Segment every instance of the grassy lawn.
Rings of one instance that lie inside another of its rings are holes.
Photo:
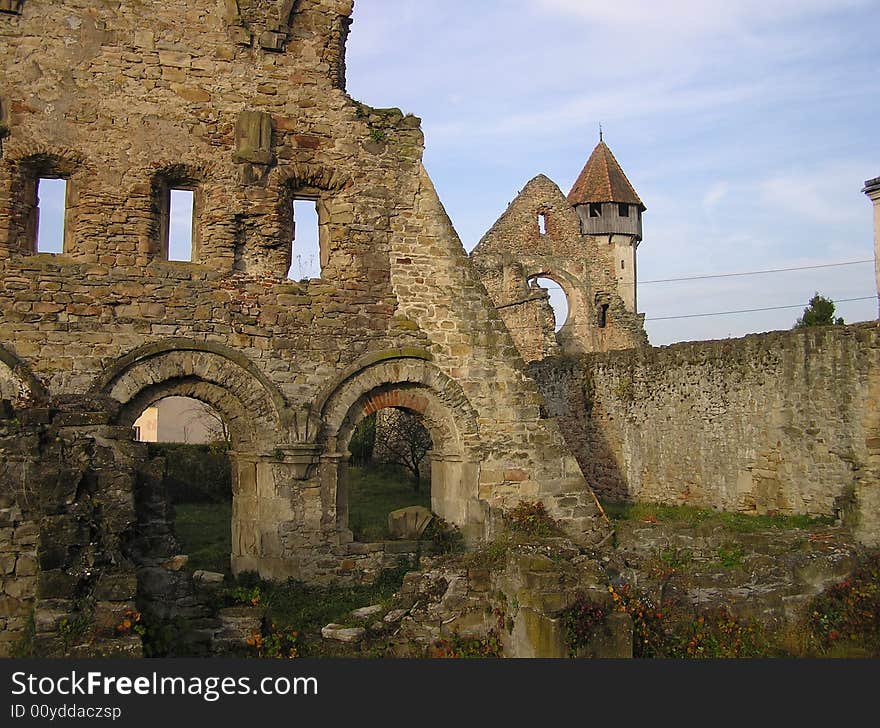
[[[803,515],[786,516],[782,515],[752,515],[744,513],[724,512],[697,508],[690,506],[675,506],[644,503],[620,502],[603,502],[602,506],[609,519],[613,521],[642,520],[653,520],[683,527],[692,527],[702,524],[722,526],[731,531],[739,533],[750,533],[758,531],[773,529],[781,530],[807,528],[833,524],[836,520],[831,516],[814,517]]]
[[[430,509],[430,483],[422,480],[418,492],[413,489],[411,476],[404,469],[391,466],[349,467],[347,482],[349,497],[349,527],[353,531],[355,540],[366,542],[388,540],[387,517],[390,512],[400,508],[419,505]]]
[[[194,570],[201,569],[223,573],[230,571],[231,535],[231,503],[179,503],[174,506],[175,512],[175,531],[180,542],[182,552],[189,555],[188,567]]]

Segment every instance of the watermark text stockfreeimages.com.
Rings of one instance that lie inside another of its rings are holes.
[[[13,672],[12,677],[12,696],[104,696],[108,697],[129,696],[198,696],[209,702],[218,701],[222,696],[318,695],[318,679],[311,676],[271,676],[256,678],[245,676],[189,676],[185,677],[164,675],[156,673],[134,677],[110,675],[97,671],[80,672],[72,669],[70,673],[58,677],[37,675],[23,671]]]

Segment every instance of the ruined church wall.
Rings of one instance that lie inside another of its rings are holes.
[[[591,486],[605,498],[683,504],[754,513],[841,515],[855,526],[863,541],[876,541],[880,533],[877,499],[880,488],[880,325],[870,323],[752,335],[739,339],[676,344],[672,346],[547,360],[532,364],[530,369],[546,398],[548,414],[556,417]]]
[[[572,354],[628,348],[645,345],[646,339],[641,316],[629,312],[619,294],[614,245],[608,236],[582,235],[578,214],[554,182],[540,174],[527,184],[471,253],[471,258],[525,361],[534,361],[556,353]],[[568,303],[568,318],[559,331],[555,332],[546,301],[530,287],[529,281],[537,277],[551,278],[564,292]]]
[[[542,499],[588,541],[603,537],[608,529],[555,423],[541,418],[540,398],[421,165],[424,142],[419,120],[396,109],[372,109],[351,99],[343,89],[344,39],[352,4],[345,0],[300,0],[288,22],[278,23],[279,1],[239,2],[240,18],[225,11],[237,4],[205,0],[129,3],[25,1],[19,14],[0,14],[0,97],[6,134],[0,151],[0,353],[35,380],[46,402],[106,394],[125,405],[113,421],[123,440],[134,409],[152,404],[159,395],[193,396],[209,403],[230,420],[236,462],[233,549],[239,568],[260,568],[267,577],[331,578],[351,560],[338,485],[347,443],[338,436],[372,394],[419,389],[454,421],[443,454],[445,479],[476,532],[486,524],[490,507],[506,507],[521,498]],[[69,181],[64,253],[35,253],[28,226],[34,202],[25,183],[37,176],[63,176]],[[161,243],[160,188],[178,185],[196,188],[196,243],[193,262],[165,261]],[[287,280],[294,228],[289,203],[297,192],[318,199],[323,261],[321,279]],[[12,380],[1,385],[4,397],[14,395]]]

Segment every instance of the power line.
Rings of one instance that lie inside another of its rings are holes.
[[[753,271],[698,275],[675,278],[637,281],[640,285],[647,284],[709,279],[767,274],[794,271],[807,270],[854,265],[869,263],[874,263],[873,259],[831,263],[793,267]]]
[[[709,279],[758,275],[796,271],[821,269],[826,268],[848,266],[861,264],[874,263],[874,259],[861,260],[812,265],[752,271],[694,275],[674,278],[644,280],[635,282],[617,281],[622,285],[639,285]],[[559,290],[565,289],[557,284],[553,286],[541,286],[545,288]],[[552,279],[545,276],[537,276],[536,278]]]
[[[671,316],[655,317],[648,317],[644,320],[654,321],[702,317],[748,313],[777,310],[797,308],[804,308],[810,304],[798,304],[770,307],[703,313]],[[835,299],[835,303],[872,300],[877,300],[877,295],[863,297],[840,299]]]
[[[645,321],[654,321],[680,319],[738,314],[790,309],[805,308],[810,304],[808,303],[797,304],[769,307],[764,307],[749,309],[723,311],[658,317],[646,317]],[[853,302],[871,300],[877,300],[878,295],[871,295],[862,297],[835,299],[833,303]],[[533,329],[533,326],[525,325],[527,326],[507,326],[509,330]],[[539,298],[535,298],[516,302],[513,303],[524,303],[530,300],[542,300]],[[505,306],[499,306],[498,308],[502,308]]]

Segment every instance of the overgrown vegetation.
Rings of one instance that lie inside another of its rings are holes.
[[[855,652],[876,657],[880,656],[880,553],[875,552],[865,557],[850,577],[826,590],[812,601],[809,612],[808,633],[812,648],[825,653],[837,654]]]
[[[834,524],[836,519],[830,516],[784,515],[755,515],[744,513],[724,512],[681,505],[677,506],[646,503],[618,502],[603,502],[602,506],[608,518],[614,521],[631,521],[662,522],[679,527],[689,528],[700,525],[719,526],[736,533],[749,533],[774,529],[778,530],[801,529]]]
[[[503,650],[500,637],[495,630],[490,630],[485,637],[463,637],[456,633],[447,638],[440,639],[434,642],[430,651],[430,656],[437,658],[474,658],[478,659],[493,658],[499,658],[503,656]]]
[[[735,617],[729,610],[722,608],[699,611],[671,601],[658,604],[647,594],[623,582],[609,588],[614,610],[628,614],[633,622],[633,656],[639,658],[880,657],[880,551],[863,558],[858,568],[849,578],[830,587],[811,601],[806,618],[785,633],[772,633],[756,620]],[[610,612],[607,608],[582,595],[561,614],[569,650],[572,655],[587,646]]]
[[[562,531],[558,524],[547,512],[544,504],[540,502],[523,501],[504,513],[505,524],[510,531],[531,538],[542,538],[562,535]]]
[[[725,609],[703,611],[698,614],[667,604],[661,608],[649,597],[625,584],[617,587],[609,587],[614,610],[628,614],[633,621],[633,656],[637,658],[731,658],[768,656],[768,643],[763,627],[753,620],[737,620]],[[587,646],[607,617],[609,610],[581,595],[576,602],[562,613],[568,649],[573,656]]]
[[[573,604],[562,613],[562,621],[566,643],[570,657],[576,657],[579,651],[588,645],[595,635],[598,628],[604,623],[608,613],[607,609],[591,600],[583,594],[579,594]]]
[[[309,585],[296,580],[277,582],[263,580],[253,573],[240,574],[236,581],[227,586],[220,594],[220,606],[241,604],[265,607],[265,617],[259,639],[254,636],[250,645],[253,656],[274,657],[310,657],[321,656],[331,647],[320,636],[321,628],[330,623],[353,625],[351,611],[367,604],[389,604],[393,595],[401,586],[404,574],[414,566],[408,559],[402,558],[396,568],[384,571],[372,585],[360,585],[325,587]]]

